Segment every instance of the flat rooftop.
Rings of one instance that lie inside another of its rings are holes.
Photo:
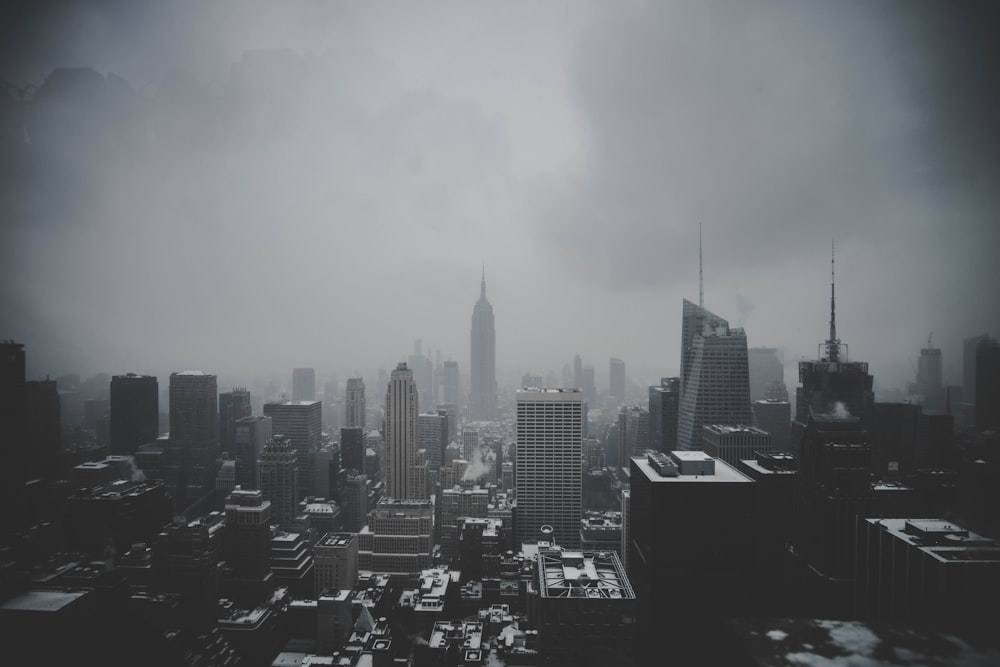
[[[696,483],[727,483],[742,482],[753,483],[753,480],[720,459],[715,459],[715,473],[711,475],[692,475],[662,476],[652,466],[646,457],[631,457],[638,468],[651,482],[658,483],[685,484]],[[692,458],[687,460],[698,461],[704,460],[704,457],[713,458],[702,452],[671,452],[676,454],[697,455],[698,458]]]

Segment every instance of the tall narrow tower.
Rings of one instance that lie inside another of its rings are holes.
[[[344,426],[347,428],[359,428],[364,430],[366,425],[365,421],[366,407],[365,387],[363,378],[359,377],[348,378],[346,389],[345,412]]]
[[[486,297],[485,270],[483,269],[480,298],[474,306],[471,329],[471,365],[470,410],[469,415],[472,420],[492,421],[497,417],[497,400],[495,346],[495,329],[493,309]]]
[[[418,394],[412,371],[405,363],[399,363],[391,374],[386,393],[385,404],[386,423],[385,436],[386,465],[385,470],[385,495],[397,500],[419,498],[423,495],[416,487],[416,476],[412,473],[416,460]]]

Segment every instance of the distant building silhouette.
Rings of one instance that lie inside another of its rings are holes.
[[[110,385],[110,408],[111,412],[110,431],[110,449],[113,454],[134,455],[140,446],[156,440],[159,432],[159,386],[156,376],[129,374],[113,376]]]
[[[469,418],[474,421],[491,421],[497,418],[497,397],[495,343],[495,326],[493,309],[486,297],[485,271],[484,269],[481,284],[481,294],[473,309],[471,332],[470,398]]]
[[[625,362],[617,358],[611,358],[609,365],[609,394],[617,399],[620,404],[625,402],[625,386],[626,382],[625,367]]]
[[[50,477],[60,445],[60,402],[56,380],[40,380],[25,382],[26,409],[25,416],[26,436],[23,442],[14,445],[25,448],[25,471],[30,478]]]
[[[293,368],[292,379],[292,401],[316,401],[316,381],[315,370],[311,367]]]
[[[234,388],[229,392],[219,393],[219,435],[220,451],[232,457],[235,453],[235,425],[236,421],[252,415],[250,392],[245,388]]]
[[[366,403],[365,386],[363,378],[360,377],[348,378],[346,388],[345,411],[344,427],[349,428],[361,428],[363,431],[366,427]]]
[[[258,479],[257,463],[267,443],[271,440],[273,433],[273,419],[268,416],[249,416],[237,420],[234,425],[235,431],[235,448],[234,455],[236,462],[236,483],[244,489],[257,489]]]
[[[784,367],[780,357],[778,348],[754,347],[748,349],[748,359],[749,381],[751,401],[761,400],[771,397],[767,394],[774,391],[768,385],[784,385]]]

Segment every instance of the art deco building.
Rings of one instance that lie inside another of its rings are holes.
[[[483,272],[480,297],[475,305],[472,317],[471,336],[470,395],[469,418],[474,421],[491,421],[497,418],[497,400],[494,315],[492,307],[486,297],[485,286],[485,272]]]
[[[386,455],[385,478],[385,495],[394,499],[421,498],[423,495],[417,487],[417,481],[413,472],[416,461],[418,395],[412,372],[405,363],[399,363],[391,374],[386,393],[385,404],[386,423],[385,430],[385,449]]]

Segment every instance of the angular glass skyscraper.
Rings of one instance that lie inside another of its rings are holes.
[[[682,365],[681,388],[678,422],[678,447],[683,450],[699,448],[702,426],[709,424],[723,424],[728,425],[751,424],[753,419],[750,397],[747,341],[743,328],[731,328],[726,320],[684,299],[682,323]]]
[[[483,272],[480,297],[474,307],[471,329],[470,403],[469,418],[475,421],[491,421],[497,418],[497,396],[495,350],[495,329],[493,309],[486,297],[485,288],[485,272]]]

